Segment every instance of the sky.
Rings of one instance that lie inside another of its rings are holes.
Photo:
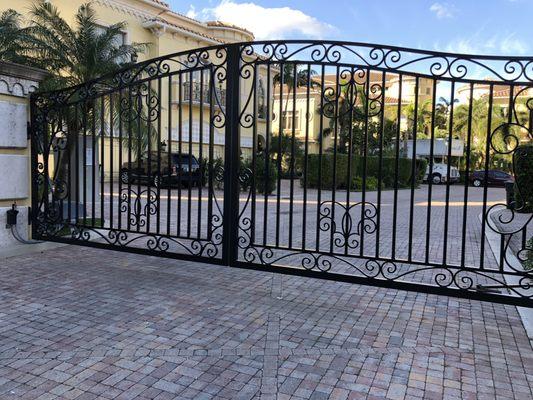
[[[220,20],[238,25],[253,31],[257,39],[321,39],[342,40],[409,47],[420,49],[476,54],[517,55],[533,55],[533,0],[457,0],[453,1],[415,0],[275,0],[167,0],[174,10],[200,20]]]

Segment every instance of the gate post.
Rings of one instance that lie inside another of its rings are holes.
[[[227,46],[226,63],[226,100],[225,123],[225,146],[224,179],[223,235],[222,258],[225,265],[230,265],[237,260],[238,242],[239,204],[240,187],[239,182],[240,154],[240,132],[239,128],[240,100],[240,47],[237,43]]]

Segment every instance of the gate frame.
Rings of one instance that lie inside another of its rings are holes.
[[[270,44],[301,44],[373,46],[399,52],[404,51],[447,57],[455,57],[460,60],[479,57],[483,59],[516,62],[523,60],[530,60],[526,66],[533,65],[533,57],[473,56],[449,53],[431,52],[392,46],[371,45],[351,42],[291,40],[287,41],[268,41],[235,43],[190,50],[145,61],[136,65],[144,65],[178,55],[187,53],[223,49],[226,53],[225,65],[226,73],[225,154],[223,216],[222,258],[209,260],[210,263],[266,272],[275,272],[294,276],[298,276],[402,290],[499,303],[517,306],[533,307],[533,294],[528,297],[501,295],[488,291],[457,288],[388,279],[350,275],[272,264],[268,265],[239,260],[239,248],[240,192],[239,177],[240,155],[240,126],[239,121],[242,103],[240,95],[242,56],[243,50],[251,46]],[[113,247],[112,250],[194,261],[207,262],[206,258],[187,254],[161,252],[156,250],[131,247]],[[33,139],[31,149],[32,183],[32,204],[31,215],[33,220],[37,220],[38,206],[38,152],[37,143]],[[105,249],[111,248],[108,244],[90,241],[78,243],[61,237],[54,237],[53,241]],[[32,135],[38,135],[35,98],[39,94],[31,94],[31,123]],[[39,238],[35,222],[32,227],[33,236]],[[357,259],[381,260],[377,258],[353,256]],[[458,270],[465,268],[443,265],[443,267]],[[387,68],[372,68],[377,70],[388,71]],[[519,84],[522,82],[518,81],[511,84]],[[510,84],[503,80],[502,84]],[[307,62],[313,64],[312,60]],[[124,69],[129,70],[131,66]]]

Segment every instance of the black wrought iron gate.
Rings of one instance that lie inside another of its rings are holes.
[[[533,306],[532,192],[531,181],[524,164],[531,163],[533,119],[533,57],[511,58],[438,53],[394,47],[342,42],[290,41],[242,43],[191,50],[139,63],[109,76],[64,90],[33,95],[32,99],[33,238],[306,276],[529,306]],[[508,203],[501,187],[514,173],[515,193]]]

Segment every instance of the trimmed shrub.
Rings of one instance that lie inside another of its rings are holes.
[[[307,179],[308,187],[313,188],[332,189],[333,185],[333,178],[334,154],[322,154],[322,158],[317,154],[310,154],[308,160],[308,175]],[[336,154],[335,188],[340,189],[344,189],[348,188],[348,155],[344,154]],[[382,157],[382,175],[381,173],[382,188],[394,188],[395,182],[396,159],[392,157]],[[378,186],[379,168],[379,157],[375,156],[368,156],[366,159],[366,170],[367,186],[366,190],[377,190]],[[353,156],[351,164],[351,181],[349,186],[351,190],[360,190],[362,187],[362,179],[364,168],[364,158],[357,156]],[[398,161],[398,188],[409,187],[411,184],[412,160],[405,158],[400,158]],[[415,185],[418,186],[422,181],[427,165],[427,160],[423,159],[415,159]],[[321,174],[319,183],[319,166],[321,166]]]
[[[268,169],[266,168],[265,157],[263,153],[256,156],[255,175],[255,185],[257,193],[262,193],[271,194],[276,189],[277,175],[277,168],[274,160],[269,159],[268,164]],[[252,177],[244,172],[240,175],[244,177],[241,183],[242,190],[249,190],[251,183]],[[242,172],[247,169],[252,170],[252,159],[247,159],[241,163]]]

